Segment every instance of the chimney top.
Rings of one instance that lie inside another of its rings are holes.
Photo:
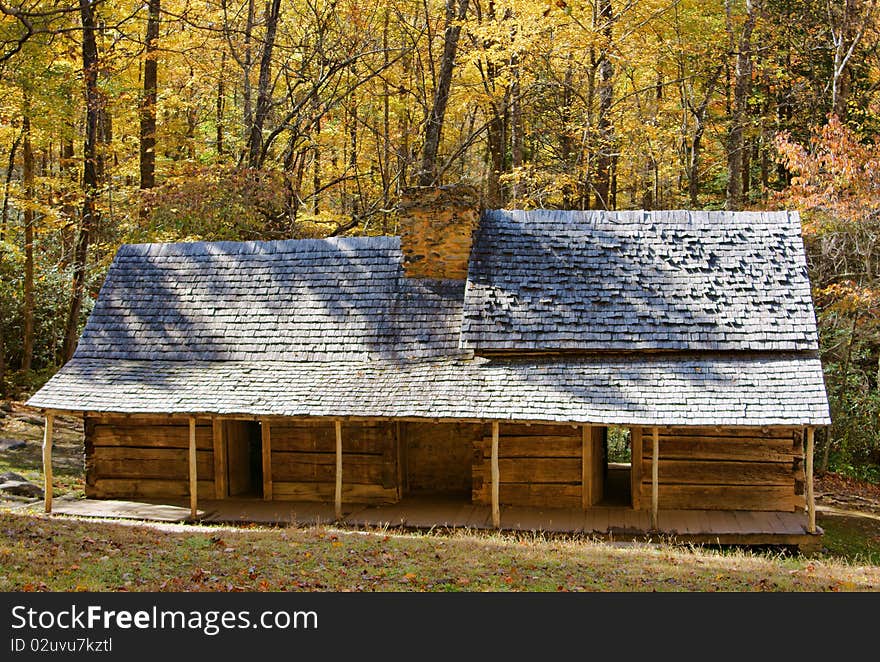
[[[481,208],[479,191],[472,185],[457,184],[443,187],[430,186],[409,188],[403,191],[399,207],[400,232],[404,272],[407,277],[464,280],[467,274],[473,234],[479,223]]]

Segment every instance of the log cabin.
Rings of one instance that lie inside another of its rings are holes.
[[[504,512],[569,513],[569,529],[600,533],[626,529],[745,542],[800,541],[817,534],[812,483],[813,430],[830,423],[799,217],[791,212],[481,210],[477,193],[464,186],[409,190],[400,206],[400,236],[267,241],[125,245],[118,250],[72,359],[27,403],[45,414],[46,509],[51,510],[51,444],[53,415],[76,413],[84,419],[86,496],[95,499],[178,499],[189,503],[194,517],[200,500],[244,500],[332,504],[340,521],[356,508],[408,503],[429,497],[485,512],[486,526],[504,526]],[[629,463],[612,463],[607,452],[609,429],[628,447]]]

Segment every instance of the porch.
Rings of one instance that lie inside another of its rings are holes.
[[[612,541],[659,539],[672,539],[677,543],[748,545],[795,545],[807,550],[820,542],[822,530],[810,535],[808,516],[802,512],[787,512],[659,509],[657,529],[652,529],[650,511],[614,506],[597,506],[584,510],[572,508],[544,508],[507,506],[502,508],[500,528],[507,531],[561,533],[587,536]],[[491,506],[470,504],[460,500],[431,497],[410,497],[389,505],[369,505],[345,504],[341,519],[337,520],[334,505],[310,502],[246,499],[200,500],[196,521],[211,524],[253,522],[264,524],[301,526],[337,523],[353,527],[376,528],[387,527],[425,530],[449,528],[483,530],[494,529]],[[96,499],[71,500],[62,498],[55,501],[53,513],[78,516],[178,522],[191,521],[188,499],[174,499],[131,501]]]

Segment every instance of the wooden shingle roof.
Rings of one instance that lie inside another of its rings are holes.
[[[404,278],[398,237],[361,237],[311,240],[124,245],[116,255],[76,350],[76,358],[178,360],[325,360],[416,359],[455,353],[458,343],[464,283],[453,281],[416,280]]]
[[[632,350],[787,351],[818,350],[817,333],[798,214],[786,212],[567,212],[539,211],[486,211],[476,236],[468,278],[461,338],[462,347],[481,352]]]
[[[473,250],[468,282],[405,278],[398,237],[123,246],[118,252],[74,356],[27,404],[38,408],[91,412],[393,417],[661,425],[823,425],[830,421],[816,342],[816,330],[796,216],[658,213],[490,212],[485,215]]]

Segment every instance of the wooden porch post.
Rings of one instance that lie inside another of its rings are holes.
[[[45,421],[44,438],[42,448],[42,455],[44,475],[44,504],[46,513],[51,513],[52,509],[53,487],[52,452],[54,415],[46,412]]]
[[[501,523],[500,518],[499,489],[500,472],[499,471],[499,423],[493,420],[492,427],[491,460],[491,479],[492,519],[494,528],[500,528]]]
[[[337,521],[342,519],[342,427],[342,421],[337,419],[335,423],[336,449],[336,465],[335,488],[335,513]]]
[[[652,508],[651,525],[652,529],[658,529],[658,517],[659,495],[658,489],[659,479],[659,432],[657,427],[653,427],[653,434],[652,463]]]
[[[189,475],[189,486],[190,496],[191,518],[194,519],[197,517],[197,465],[196,442],[196,418],[191,416],[189,419],[189,440],[188,453]]]
[[[813,477],[814,439],[814,427],[808,427],[806,431],[806,458],[805,466],[806,474],[805,478],[806,498],[806,502],[809,520],[808,527],[808,533],[816,533],[816,516]]]
[[[263,484],[263,499],[270,502],[273,498],[273,487],[271,457],[271,432],[269,419],[263,418],[261,423],[262,470]]]
[[[224,427],[222,419],[215,417],[212,420],[212,435],[214,467],[214,481],[215,493],[214,498],[218,499],[222,499],[226,498],[228,493],[227,482],[227,452],[226,441],[224,437]]]

